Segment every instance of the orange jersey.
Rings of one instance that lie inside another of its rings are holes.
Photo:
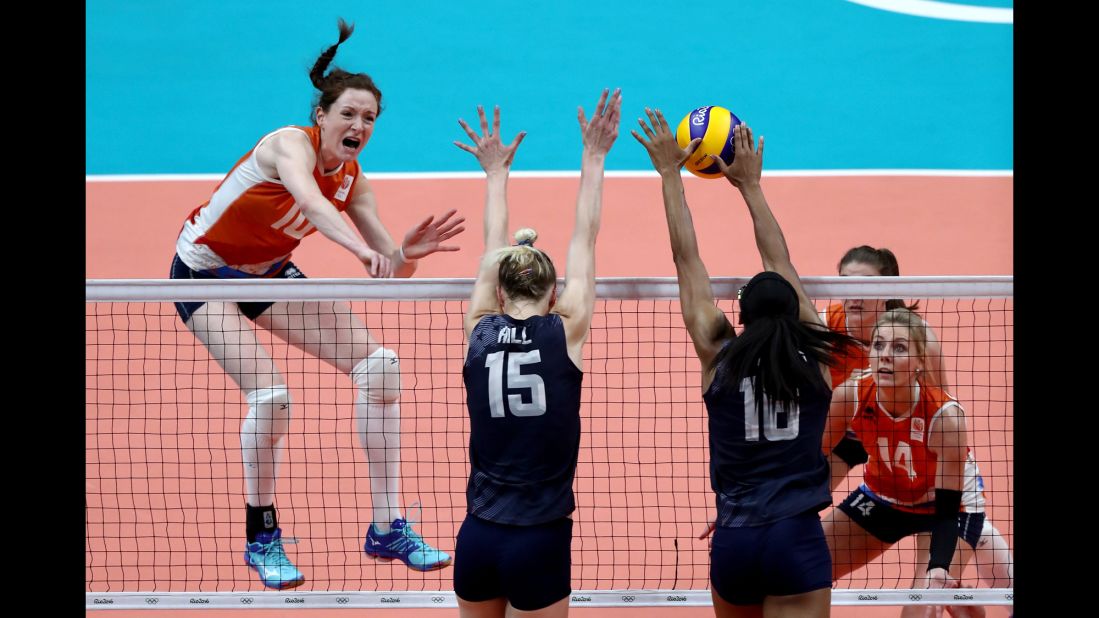
[[[266,135],[245,155],[240,159],[216,188],[211,198],[192,212],[185,222],[177,241],[177,253],[187,266],[196,271],[213,270],[225,267],[258,276],[271,274],[289,259],[291,253],[304,238],[317,230],[303,215],[294,198],[281,181],[264,175],[255,156],[256,149],[277,132],[302,131],[309,137],[315,152],[319,153],[320,143],[319,127],[284,127]],[[357,161],[350,161],[328,174],[314,169],[313,176],[322,194],[341,212],[345,211],[361,171]]]
[[[870,364],[868,350],[862,345],[855,347],[850,347],[845,355],[839,356],[837,365],[828,368],[831,374],[832,388],[834,389],[855,374],[868,370]],[[828,307],[825,317],[825,321],[829,329],[839,333],[848,334],[845,311],[842,304],[833,304]]]
[[[964,413],[960,403],[944,391],[933,386],[917,383],[917,402],[911,413],[903,418],[895,418],[877,402],[877,386],[872,375],[858,379],[858,396],[850,426],[869,454],[864,475],[864,485],[877,496],[891,503],[900,510],[923,513],[934,512],[934,495],[937,467],[937,456],[927,447],[927,441],[945,409],[956,408]],[[971,452],[967,449],[962,502],[964,511],[979,512],[984,511],[983,483]]]

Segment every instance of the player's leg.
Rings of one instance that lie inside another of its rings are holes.
[[[832,561],[819,513],[811,511],[777,521],[767,526],[763,552],[759,560],[763,574],[763,591],[766,595],[763,602],[763,615],[767,618],[827,618],[830,612],[832,573]]]
[[[975,549],[975,558],[978,572],[981,582],[991,588],[1013,588],[1013,555],[1005,539],[996,527],[986,519],[979,539]]]
[[[765,595],[763,591],[763,573],[760,567],[760,555],[766,551],[765,536],[761,527],[749,527],[737,528],[717,526],[713,533],[710,552],[710,572],[711,594],[715,615],[719,618],[762,618]]]
[[[711,589],[711,595],[713,602],[714,611],[716,618],[763,618],[764,612],[762,603],[753,605],[735,605],[723,599],[716,590]]]
[[[460,597],[457,597],[460,618],[501,618],[506,616],[507,607],[507,601],[503,598],[492,599],[487,601],[476,602],[464,600]]]
[[[492,524],[481,520],[475,516],[467,514],[459,529],[456,541],[453,575],[453,586],[458,603],[460,618],[504,618],[508,605],[500,573],[500,565],[501,535]]]
[[[500,576],[508,603],[506,615],[510,618],[562,618],[568,614],[571,589],[571,554],[573,523],[571,518],[566,517],[532,526],[510,526],[490,523],[485,524],[494,535],[485,541],[491,544],[495,538],[501,544],[496,550],[501,555]]]
[[[823,530],[832,556],[833,568],[833,579],[837,580],[868,564],[887,550],[894,543],[881,540],[870,531],[875,528],[876,521],[888,517],[888,508],[871,500],[860,489],[856,489],[836,508],[832,509],[823,520]]]
[[[413,569],[425,571],[445,567],[452,561],[450,556],[426,543],[405,518],[400,507],[401,440],[400,425],[401,376],[399,359],[394,351],[380,346],[363,323],[343,301],[277,302],[255,319],[256,323],[268,329],[279,338],[324,361],[351,377],[357,388],[355,411],[356,432],[367,457],[372,497],[372,513],[364,550],[372,557],[384,559],[400,559]]]
[[[768,596],[765,600],[763,606],[763,618],[827,618],[830,614],[831,587],[794,595]]]
[[[245,559],[248,565],[255,569],[266,586],[279,589],[295,587],[304,582],[304,577],[286,556],[274,502],[278,467],[291,417],[291,400],[286,384],[267,351],[258,341],[252,326],[236,303],[210,302],[188,308],[185,324],[204,345],[212,356],[241,389],[248,404],[248,411],[241,427],[241,445],[246,491],[246,543]]]
[[[962,576],[966,567],[974,558],[973,544],[977,542],[979,532],[984,524],[984,513],[963,513],[958,514],[959,537],[949,572],[948,588],[957,588],[972,587],[962,584]],[[954,605],[952,606],[905,606],[901,613],[901,618],[940,618],[945,610],[955,618],[984,618],[986,612],[984,606]],[[914,590],[926,587],[926,566],[929,560],[931,534],[926,531],[915,534],[916,548],[915,569],[911,586]]]
[[[507,618],[565,618],[568,614],[570,598],[566,597],[546,607],[536,610],[520,610],[509,604],[507,605],[506,612]]]

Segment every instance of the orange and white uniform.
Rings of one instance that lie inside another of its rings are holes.
[[[839,356],[837,365],[829,367],[833,390],[853,375],[856,377],[869,370],[870,365],[868,349],[864,346],[860,345],[849,347],[846,355]],[[848,333],[845,310],[842,304],[834,304],[829,306],[822,317],[829,329],[835,332],[846,334]]]
[[[269,133],[238,161],[216,188],[211,198],[192,212],[185,222],[177,240],[176,251],[183,263],[195,271],[211,271],[228,276],[264,276],[273,274],[288,261],[291,253],[304,238],[317,230],[305,217],[282,181],[263,175],[255,155],[256,149],[275,134],[288,131],[301,131],[309,137],[315,152],[320,153],[320,130],[316,127],[287,126]],[[314,169],[313,176],[322,194],[341,212],[345,211],[362,171],[357,161],[349,161],[328,174]]]
[[[857,380],[858,394],[850,426],[869,454],[862,484],[877,497],[889,503],[898,510],[915,513],[934,513],[935,485],[938,458],[927,446],[927,440],[944,411],[953,408],[964,411],[959,402],[941,389],[917,382],[916,404],[908,416],[897,418],[880,405],[877,398],[878,389],[872,375]],[[984,512],[983,482],[971,451],[967,448],[962,496],[962,510],[966,512]]]

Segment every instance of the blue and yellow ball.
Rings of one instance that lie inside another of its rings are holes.
[[[677,128],[676,139],[681,148],[686,148],[693,139],[702,138],[702,142],[683,166],[698,177],[711,179],[723,177],[718,164],[711,159],[709,155],[720,156],[727,165],[732,163],[734,156],[734,127],[742,122],[730,110],[719,106],[704,106],[696,109],[685,116]]]

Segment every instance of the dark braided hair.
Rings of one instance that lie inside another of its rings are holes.
[[[349,38],[354,30],[354,25],[348,25],[344,18],[339,18],[338,23],[340,36],[337,43],[327,48],[318,58],[309,73],[312,83],[320,92],[312,108],[311,119],[316,124],[316,109],[320,108],[327,112],[333,103],[348,89],[361,89],[373,93],[377,100],[379,108],[378,115],[382,110],[382,93],[370,76],[364,73],[351,73],[335,67],[328,75],[323,74],[334,58],[339,46]]]
[[[770,400],[779,410],[787,411],[800,400],[799,385],[809,384],[821,389],[831,389],[820,372],[820,363],[833,367],[857,345],[857,341],[846,334],[832,331],[817,324],[799,320],[799,297],[793,286],[777,273],[765,271],[758,274],[742,289],[741,303],[742,333],[726,343],[712,361],[710,367],[715,373],[714,380],[720,390],[738,391],[745,379],[750,379],[757,411],[762,411],[765,398]]]
[[[831,388],[824,380],[819,369],[819,363],[834,366],[857,345],[857,340],[845,334],[822,328],[815,324],[801,321],[795,317],[776,315],[760,317],[722,348],[710,365],[720,389],[738,390],[744,378],[751,378],[757,411],[763,410],[764,398],[768,399],[781,410],[786,411],[800,400],[798,385],[808,383],[823,389]]]

